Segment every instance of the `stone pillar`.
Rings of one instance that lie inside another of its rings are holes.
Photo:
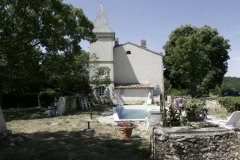
[[[0,110],[0,133],[6,131],[7,129],[6,124],[2,111],[1,107]]]
[[[58,102],[57,103],[57,115],[60,116],[64,114],[65,113],[66,99],[65,97],[60,97]]]

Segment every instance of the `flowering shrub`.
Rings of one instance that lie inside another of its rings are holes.
[[[196,114],[199,114],[204,109],[205,103],[204,99],[196,98],[186,98],[183,103],[183,108],[189,112],[190,111]]]
[[[176,109],[180,109],[179,110],[182,108],[183,104],[184,98],[177,98],[176,101],[175,105]]]
[[[175,120],[179,121],[182,126],[186,126],[187,125],[189,120],[191,120],[191,118],[195,118],[203,111],[205,103],[204,99],[195,98],[191,98],[183,97],[181,98],[179,98],[175,99],[175,103],[173,109],[172,107],[172,112],[171,114],[174,120]]]
[[[188,120],[187,113],[185,110],[176,110],[174,117],[174,118],[180,122],[181,126],[183,126],[187,125]]]
[[[117,121],[119,127],[133,127],[135,125],[134,122],[135,121],[130,121],[132,120],[128,121]]]

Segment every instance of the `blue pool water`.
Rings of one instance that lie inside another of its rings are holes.
[[[144,118],[148,116],[148,110],[146,109],[130,109],[126,108],[128,109],[121,107],[117,108],[116,107],[116,111],[118,115],[119,119],[146,119]]]

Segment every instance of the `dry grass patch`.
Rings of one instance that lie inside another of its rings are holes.
[[[217,109],[210,109],[209,111],[209,115],[213,115],[214,116],[218,119],[224,119],[222,120],[226,119],[228,119],[226,118],[232,114],[227,112],[228,111]]]
[[[84,129],[88,127],[87,121],[90,119],[90,113],[86,110],[64,116],[50,118],[46,118],[43,114],[45,109],[40,108],[22,109],[23,110],[18,109],[4,110],[4,114],[7,124],[8,129],[13,131],[14,134],[19,134],[24,135],[28,138],[27,142],[22,143],[14,147],[3,148],[0,143],[0,157],[1,157],[7,160],[24,160],[65,160],[119,160],[145,160],[150,159],[149,140],[147,139],[136,137],[126,140],[121,140],[115,127],[116,126],[101,124],[96,119],[104,108],[103,106],[93,108],[93,119],[90,124],[90,128],[94,128],[95,132],[85,133]]]

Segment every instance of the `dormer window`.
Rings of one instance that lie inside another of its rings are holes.
[[[131,51],[127,51],[126,54],[131,54]]]

